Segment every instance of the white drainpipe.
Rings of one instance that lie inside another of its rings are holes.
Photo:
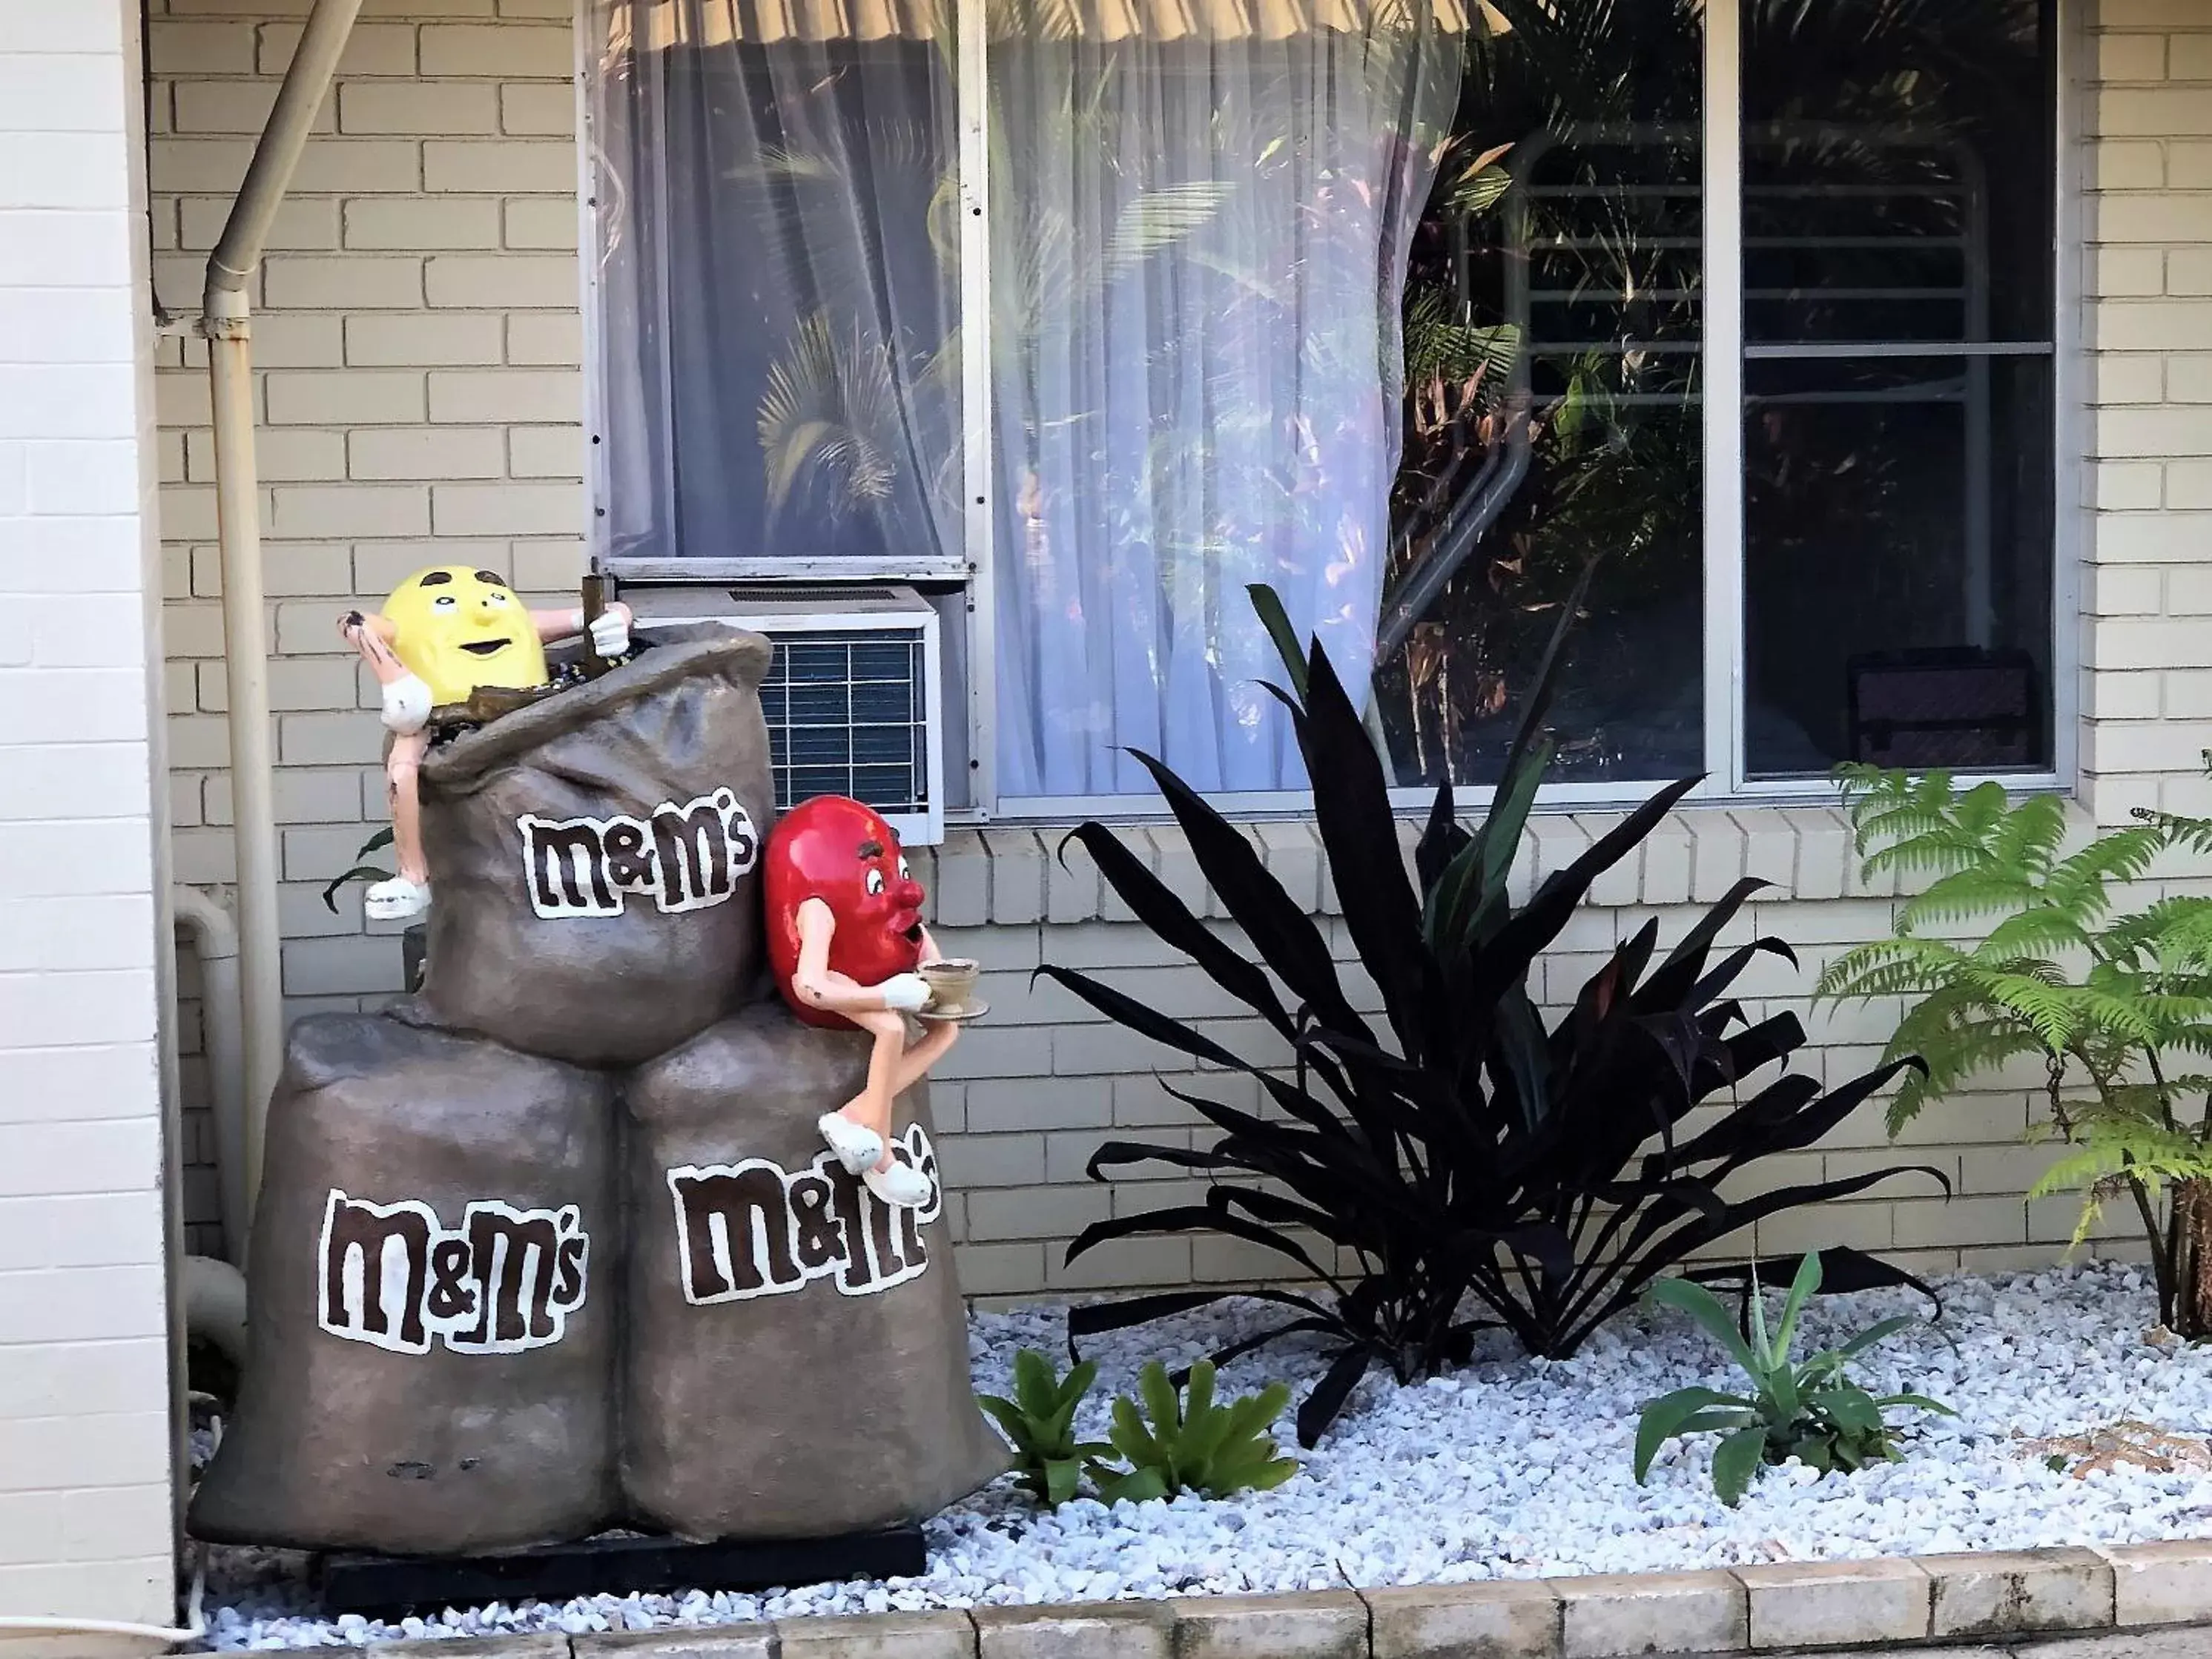
[[[241,1268],[245,1264],[252,1197],[246,1183],[244,1054],[242,1046],[239,936],[228,911],[201,890],[180,884],[173,890],[173,907],[177,924],[189,934],[200,968],[203,1043],[209,1076],[210,1104],[216,1128],[221,1214],[227,1258]]]
[[[200,330],[209,343],[226,659],[241,975],[244,1133],[239,1172],[248,1207],[259,1188],[263,1123],[281,1066],[283,1039],[277,883],[279,866],[270,756],[267,622],[259,537],[248,284],[260,259],[266,236],[361,6],[362,0],[316,0],[208,270]]]

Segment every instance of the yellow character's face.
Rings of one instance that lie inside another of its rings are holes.
[[[526,608],[498,575],[465,565],[428,568],[407,578],[386,601],[383,614],[397,630],[393,648],[404,665],[428,684],[434,705],[459,704],[477,687],[527,688],[544,684],[550,677],[546,656]]]

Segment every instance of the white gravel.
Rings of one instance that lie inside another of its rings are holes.
[[[927,1522],[930,1570],[919,1579],[819,1584],[768,1594],[611,1596],[461,1611],[397,1624],[316,1618],[294,1556],[215,1551],[209,1592],[211,1646],[275,1648],[507,1631],[639,1629],[821,1613],[1664,1570],[1729,1564],[2155,1540],[2212,1534],[2212,1469],[2059,1473],[2031,1441],[2137,1421],[2182,1437],[2212,1434],[2212,1349],[2154,1344],[2154,1301],[2141,1269],[2112,1266],[1941,1282],[1949,1344],[1932,1330],[1911,1331],[1878,1349],[1858,1373],[1877,1392],[1911,1389],[1950,1402],[1957,1419],[1910,1417],[1905,1462],[1821,1480],[1796,1464],[1765,1472],[1736,1511],[1717,1502],[1705,1469],[1711,1438],[1663,1455],[1644,1488],[1631,1478],[1636,1409],[1651,1396],[1692,1382],[1732,1388],[1729,1370],[1704,1339],[1676,1316],[1619,1318],[1571,1362],[1530,1361],[1499,1347],[1450,1376],[1405,1389],[1372,1374],[1299,1475],[1273,1492],[1225,1501],[1181,1500],[1107,1508],[1087,1498],[1042,1513],[1004,1481]],[[1275,1315],[1243,1302],[1099,1340],[1091,1426],[1102,1437],[1106,1405],[1150,1357],[1180,1363]],[[1003,1392],[1012,1353],[1024,1345],[1064,1353],[1062,1310],[1045,1307],[975,1317],[970,1345],[980,1388]],[[1899,1291],[1825,1299],[1808,1319],[1808,1351],[1920,1303]],[[1243,1390],[1279,1376],[1304,1391],[1319,1370],[1315,1347],[1296,1339],[1227,1367],[1224,1384]]]

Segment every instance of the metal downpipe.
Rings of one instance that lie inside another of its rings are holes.
[[[271,224],[361,7],[362,0],[316,0],[207,271],[200,331],[209,343],[238,894],[245,1135],[240,1172],[248,1206],[258,1193],[266,1107],[281,1069],[283,1036],[277,841],[274,806],[267,664],[269,641],[260,543],[248,289]]]

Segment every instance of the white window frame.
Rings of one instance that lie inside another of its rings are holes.
[[[1704,204],[1703,496],[1705,776],[1687,799],[1698,804],[1773,806],[1832,804],[1837,792],[1825,779],[1749,777],[1745,741],[1742,152],[1739,0],[1706,0],[1702,123]],[[995,777],[996,612],[994,571],[992,386],[987,354],[963,354],[963,558],[902,561],[779,558],[621,560],[616,574],[636,580],[906,580],[959,584],[965,592],[967,768],[964,808],[947,808],[946,823],[1159,820],[1165,811],[1151,795],[999,796]],[[2052,270],[2053,578],[2050,696],[2052,764],[2047,770],[1989,775],[2016,793],[2072,791],[2078,775],[2080,566],[2087,543],[2085,460],[2089,416],[2081,361],[2081,145],[2088,89],[2080,70],[2088,59],[2082,0],[2058,0],[2056,21]],[[956,111],[962,221],[959,307],[963,326],[991,317],[986,0],[957,0]],[[589,78],[592,0],[578,0],[575,36],[591,556],[605,560],[607,477],[596,250],[599,247]],[[1585,811],[1634,805],[1666,779],[1575,781],[1546,785],[1538,810]],[[1310,790],[1210,794],[1218,810],[1247,819],[1310,815]],[[1960,349],[1956,344],[1933,355],[1964,357],[2045,354],[2040,346]],[[1409,811],[1426,806],[1432,787],[1394,788],[1393,802]],[[1486,801],[1488,787],[1462,789],[1467,805]]]

